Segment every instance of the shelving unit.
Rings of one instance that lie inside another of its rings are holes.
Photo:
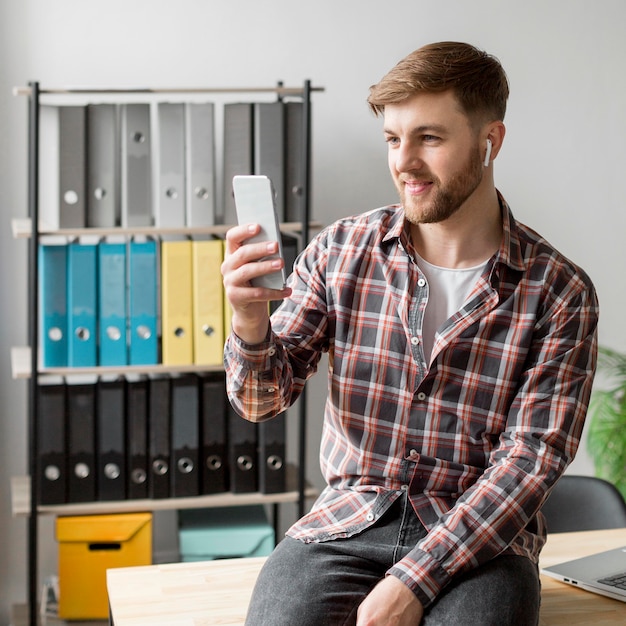
[[[14,238],[28,240],[29,249],[28,306],[28,346],[12,348],[11,357],[13,378],[28,380],[28,476],[19,476],[11,479],[13,515],[28,516],[28,591],[27,604],[30,626],[36,626],[38,619],[38,515],[70,515],[157,510],[266,504],[297,503],[299,515],[304,513],[306,499],[316,496],[315,490],[307,488],[305,472],[306,428],[306,396],[300,398],[298,422],[298,466],[289,466],[287,473],[287,491],[275,494],[248,493],[242,494],[224,493],[202,496],[51,505],[40,505],[37,500],[38,487],[37,480],[38,434],[42,418],[38,404],[38,385],[45,376],[68,376],[76,374],[93,374],[97,376],[139,374],[166,374],[218,372],[223,368],[198,365],[169,366],[165,365],[82,368],[41,368],[38,361],[40,347],[39,326],[40,305],[38,288],[40,279],[38,253],[41,239],[49,235],[67,237],[122,235],[127,237],[139,235],[154,236],[177,235],[224,235],[230,225],[183,228],[160,228],[156,227],[51,229],[40,223],[39,202],[40,110],[42,96],[83,97],[106,101],[122,98],[139,99],[146,97],[168,98],[172,95],[243,94],[273,94],[280,99],[287,96],[302,99],[302,182],[303,210],[300,222],[281,223],[281,232],[298,234],[302,245],[309,240],[310,229],[319,226],[310,220],[311,140],[311,94],[324,88],[314,87],[307,79],[300,88],[285,87],[280,83],[274,87],[162,89],[89,89],[41,88],[37,81],[15,89],[13,94],[28,97],[28,217],[13,220],[12,226]]]

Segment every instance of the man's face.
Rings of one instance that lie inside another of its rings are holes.
[[[442,222],[452,216],[472,195],[483,179],[483,165],[477,134],[471,127],[467,117],[460,108],[451,91],[441,93],[416,95],[401,103],[385,106],[384,117],[385,138],[388,144],[388,161],[391,174],[398,191],[407,219],[413,224]]]

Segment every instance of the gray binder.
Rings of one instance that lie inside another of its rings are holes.
[[[157,227],[185,227],[185,156],[184,103],[158,103],[157,108],[159,136],[158,165],[158,178],[155,221]]]
[[[40,186],[39,190],[40,208],[40,223],[49,229],[85,227],[86,152],[86,106],[55,106],[43,105],[40,110]]]
[[[62,106],[59,111],[60,115],[60,192],[59,196],[60,214],[60,228],[84,227],[86,222],[86,106]]]
[[[213,103],[186,103],[185,108],[186,192],[186,224],[193,227],[198,226],[213,225],[217,223],[216,216],[215,179],[215,144],[214,107]]]
[[[224,107],[224,134],[223,191],[223,203],[224,211],[220,221],[225,224],[233,225],[237,224],[237,220],[232,185],[232,180],[235,175],[249,175],[254,173],[253,126],[253,105],[249,103],[226,103]]]
[[[283,220],[287,222],[300,222],[303,216],[305,199],[304,194],[304,179],[305,175],[304,164],[304,130],[303,107],[302,102],[285,102],[285,151],[285,199]]]
[[[121,221],[123,227],[151,226],[153,222],[152,211],[152,189],[151,146],[150,105],[141,103],[128,103],[121,105],[121,154],[122,158],[121,179]]]
[[[90,104],[87,109],[87,226],[108,228],[120,225],[119,188],[118,170],[119,164],[119,135],[117,123],[117,106],[113,104]]]
[[[254,103],[254,120],[253,124],[254,132],[253,144],[254,148],[254,175],[264,175],[270,178],[273,184],[278,215],[282,217],[285,213],[285,164],[284,160],[285,146],[285,130],[284,104],[280,101],[260,103]]]

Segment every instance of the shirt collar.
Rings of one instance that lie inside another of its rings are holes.
[[[495,261],[509,266],[513,269],[520,271],[525,270],[525,264],[522,252],[522,248],[519,236],[519,231],[511,210],[508,204],[500,192],[497,192],[502,214],[503,236],[500,248],[496,255]],[[405,245],[408,240],[407,230],[405,228],[404,211],[400,205],[392,205],[392,208],[398,209],[394,213],[390,221],[388,230],[381,242],[385,243],[392,240],[399,240]]]

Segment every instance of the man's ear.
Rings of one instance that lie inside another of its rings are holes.
[[[484,165],[487,167],[491,161],[495,159],[501,148],[505,137],[506,129],[502,121],[495,122],[489,122],[483,130],[483,135],[485,138],[485,152]],[[489,154],[487,157],[487,151]]]

